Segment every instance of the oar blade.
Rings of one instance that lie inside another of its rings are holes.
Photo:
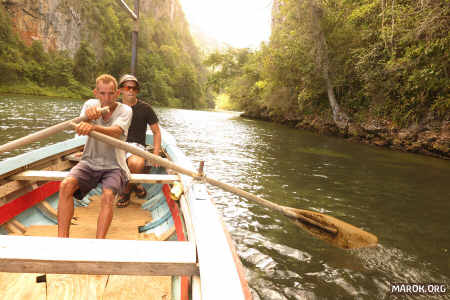
[[[284,207],[289,210],[289,216],[291,220],[295,224],[312,235],[342,249],[354,249],[368,247],[375,247],[378,243],[378,238],[373,234],[333,217],[311,211]],[[295,213],[297,217],[293,217]]]

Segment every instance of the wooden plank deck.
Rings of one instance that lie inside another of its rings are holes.
[[[170,278],[159,276],[161,277],[155,276],[151,277],[147,276],[126,276],[110,275],[107,285],[104,292],[104,299],[109,299],[114,300],[118,299],[155,300],[171,300],[171,285]]]
[[[100,300],[103,299],[105,289],[108,283],[108,275],[82,275],[52,274],[46,274],[47,300],[73,300],[96,299]]]
[[[42,274],[24,273],[0,273],[0,299],[5,300],[18,300],[25,299],[42,300],[46,300],[46,283],[36,283],[36,277]]]
[[[43,274],[29,273],[0,273],[0,299],[25,299],[50,300],[81,299],[150,299],[167,300],[171,299],[171,276],[101,275],[73,274],[46,274],[46,282],[36,283],[36,277]],[[141,209],[138,201],[133,200],[127,208],[115,208],[113,221],[106,239],[135,240],[149,239],[148,235],[139,234],[137,228],[152,219],[149,212]],[[98,213],[100,206],[100,197],[93,196],[91,204],[87,207],[75,207],[75,215],[79,225],[71,225],[71,238],[82,238],[77,244],[78,248],[74,249],[74,254],[67,253],[64,255],[72,257],[77,253],[81,254],[94,255],[96,249],[85,244],[86,238],[95,238]],[[27,227],[24,234],[28,236],[55,237],[57,233],[57,225]],[[107,258],[112,251],[120,252],[123,258],[133,254],[131,247],[127,249],[112,245],[106,249],[102,250]],[[182,252],[188,249],[176,247],[178,242],[164,242],[174,249],[180,257],[187,256]],[[149,254],[155,258],[165,256],[172,250],[165,248],[164,253],[153,253]],[[40,251],[26,242],[27,246],[35,252]],[[150,239],[157,239],[153,235]],[[148,242],[152,244],[160,242]],[[99,240],[89,240],[94,242]]]
[[[124,240],[139,240],[146,239],[157,240],[156,236],[145,235],[138,233],[138,226],[144,225],[152,220],[151,216],[148,211],[141,209],[138,200],[132,199],[128,207],[124,208],[114,208],[114,213],[113,220],[107,235],[107,239]],[[70,238],[95,238],[96,234],[97,222],[101,201],[99,196],[94,196],[90,198],[91,202],[88,207],[76,207],[74,213],[74,222],[80,225],[71,225],[70,230]],[[38,236],[57,237],[57,225],[39,226],[32,226],[28,227],[24,235],[31,236]]]

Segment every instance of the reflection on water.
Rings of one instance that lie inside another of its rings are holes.
[[[252,290],[262,299],[320,299],[352,298],[369,299],[385,298],[392,282],[434,282],[449,283],[449,263],[450,233],[449,228],[450,200],[450,162],[427,157],[390,151],[347,142],[339,139],[319,136],[269,123],[231,118],[225,113],[196,112],[184,110],[160,109],[162,123],[178,140],[180,145],[195,163],[205,159],[207,175],[236,186],[283,205],[327,213],[376,234],[380,240],[380,245],[373,249],[346,251],[334,248],[304,233],[282,216],[249,201],[212,187],[214,199],[218,205],[237,245],[239,253],[247,270]]]
[[[386,299],[391,283],[444,283],[450,289],[450,245],[450,162],[422,156],[389,151],[363,145],[349,143],[340,139],[324,137],[274,124],[237,118],[230,114],[174,109],[156,108],[162,125],[177,138],[178,144],[197,165],[202,159],[206,163],[205,171],[208,176],[241,188],[279,204],[322,212],[334,216],[377,235],[381,243],[375,248],[346,251],[334,248],[306,234],[280,214],[214,187],[210,191],[231,233],[247,272],[247,277],[256,299]],[[82,102],[63,100],[19,98],[13,100],[4,98],[0,100],[0,139],[2,143],[79,115]],[[50,142],[64,139],[72,133],[65,133]],[[408,296],[412,299],[430,299],[426,296]]]

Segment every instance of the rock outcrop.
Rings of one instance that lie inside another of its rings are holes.
[[[439,121],[433,120],[431,116],[422,120],[420,123],[411,125],[405,128],[400,128],[393,122],[385,120],[372,119],[359,123],[355,123],[345,131],[339,129],[330,115],[325,114],[322,116],[312,115],[306,116],[300,119],[298,117],[284,118],[279,117],[275,119],[268,109],[248,112],[240,116],[250,118],[277,122],[300,129],[304,129],[326,135],[343,137],[353,141],[380,147],[386,147],[395,150],[422,154],[437,157],[444,159],[450,159],[450,122],[446,119]]]
[[[14,28],[26,45],[31,45],[33,41],[40,41],[46,50],[66,50],[73,55],[79,47],[81,40],[82,24],[79,1],[49,0],[9,0],[1,2],[12,18]]]
[[[89,40],[98,46],[99,41],[95,40],[96,34],[90,33],[84,16],[82,12],[82,1],[76,0],[3,0],[0,4],[3,5],[11,17],[14,29],[19,35],[26,45],[31,45],[33,41],[40,41],[46,51],[55,50],[68,51],[71,56],[75,54],[83,40]],[[184,13],[178,0],[157,1],[145,0],[140,0],[140,11],[141,15],[151,15],[154,19],[167,18],[171,22],[178,18],[184,19]]]
[[[184,16],[184,12],[182,10],[181,6],[177,0],[156,1],[142,0],[140,2],[140,9],[142,13],[150,14],[154,16],[155,20],[164,17],[168,17],[170,21],[174,21],[178,17]]]

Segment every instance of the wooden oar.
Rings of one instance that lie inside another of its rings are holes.
[[[39,131],[29,135],[0,146],[0,153],[10,151],[44,138],[49,137],[49,136],[70,128],[72,123],[79,123],[88,119],[85,117],[78,117],[71,120],[63,122],[58,124]],[[101,113],[109,111],[109,107],[100,108]]]
[[[195,172],[184,168],[168,160],[155,155],[146,151],[132,146],[119,140],[105,135],[98,132],[92,131],[90,136],[103,142],[150,160],[160,165],[178,172],[201,180],[243,197],[280,212],[291,219],[297,225],[315,236],[324,240],[335,246],[346,249],[350,249],[373,246],[377,245],[378,241],[377,237],[372,234],[354,226],[330,216],[316,212],[288,207],[279,205],[227,184],[205,176],[202,176]]]

